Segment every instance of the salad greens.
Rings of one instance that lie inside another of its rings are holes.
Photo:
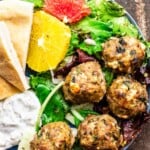
[[[113,34],[115,35],[124,36],[126,35],[131,36],[137,38],[138,36],[138,30],[134,27],[135,26],[131,24],[127,18],[128,17],[122,16],[124,17],[114,18],[109,21],[110,22],[113,24]]]
[[[138,36],[138,31],[133,24],[131,24],[127,17],[125,15],[125,11],[123,7],[117,3],[111,0],[102,0],[94,1],[96,0],[91,0],[90,2],[89,0],[89,5],[92,10],[92,12],[91,16],[97,20],[100,20],[104,22],[111,23],[113,28],[113,35],[117,35],[122,36],[126,35],[136,37]]]
[[[69,113],[67,113],[65,118],[66,118],[67,121],[76,127],[78,127],[81,122],[89,115],[98,115],[98,113],[93,110],[93,104],[87,103],[83,104],[77,105],[71,107]]]
[[[48,74],[42,74],[34,76],[32,75],[30,78],[30,84],[33,89],[38,97],[42,105],[41,111],[39,115],[39,118],[37,122],[37,126],[39,126],[40,119],[42,116],[42,125],[46,124],[50,122],[59,121],[63,121],[65,117],[66,112],[69,110],[69,106],[67,104],[64,100],[64,98],[61,91],[59,90],[58,90],[63,84],[63,82],[57,85],[57,86],[52,83],[49,74],[49,78],[47,75]]]
[[[92,18],[86,17],[86,18],[82,20],[73,27],[72,27],[77,33],[78,31],[78,37],[80,40],[78,47],[79,48],[82,50],[83,50],[89,54],[90,55],[95,55],[99,52],[102,51],[102,47],[100,43],[103,43],[104,41],[112,36],[112,28],[111,24],[102,22],[94,19]],[[91,39],[91,43],[90,41],[88,42],[88,40]]]
[[[72,32],[71,37],[70,46],[68,51],[67,56],[71,56],[79,49],[86,52],[89,55],[95,56],[99,60],[101,56],[102,46],[105,41],[113,36],[123,36],[127,35],[129,36],[138,37],[138,31],[135,26],[131,24],[125,14],[124,8],[117,3],[110,0],[87,0],[87,4],[91,9],[91,14],[75,24],[70,24],[71,32]],[[89,114],[95,114],[94,110],[86,109],[70,109],[68,104],[65,101],[61,90],[55,91],[56,85],[52,83],[52,81],[50,77],[50,73],[41,73],[43,74],[31,75],[30,78],[30,83],[31,87],[35,92],[39,99],[42,106],[47,100],[48,102],[44,107],[41,115],[42,121],[42,125],[46,124],[50,122],[59,121],[65,120],[67,112],[71,118],[70,122],[77,127],[81,121]],[[104,67],[102,69],[105,76],[106,82],[108,87],[110,85],[114,77],[114,73],[109,69]],[[35,7],[41,7],[43,4],[43,0],[26,0],[34,3]],[[51,93],[53,93],[51,100],[46,97]],[[146,55],[149,56],[149,53]]]
[[[72,26],[72,34],[74,35],[71,40],[69,52],[72,50],[76,50],[71,47],[73,47],[78,48],[86,52],[90,55],[95,55],[95,57],[97,53],[102,51],[102,47],[101,44],[106,40],[112,36],[112,25],[110,23],[106,23],[93,19],[95,18],[86,17],[86,18],[82,20],[78,23]],[[72,43],[75,42],[76,40],[76,43]]]
[[[117,3],[112,0],[89,0],[88,2],[88,6],[91,8],[92,12],[92,16],[95,17],[95,16],[99,19],[104,17],[104,19],[107,15],[107,18],[119,17],[124,15],[125,13],[125,11],[123,7]]]
[[[32,75],[31,75],[30,79],[30,83],[31,87],[35,92],[39,99],[42,106],[41,110],[40,111],[36,125],[36,129],[38,130],[41,125],[40,124],[40,118],[42,122],[42,125],[44,125],[51,122],[60,121],[65,121],[66,118],[70,123],[76,127],[84,120],[84,118],[90,114],[99,114],[94,111],[93,111],[91,106],[90,104],[86,105],[84,105],[85,107],[80,106],[79,108],[73,107],[70,108],[69,106],[64,99],[62,92],[60,89],[64,82],[63,81],[59,84],[58,85],[54,85],[51,80],[50,75],[49,73],[40,73],[42,74]]]
[[[91,14],[87,17],[78,22],[78,23],[71,25],[72,35],[71,41],[70,43],[70,47],[67,55],[75,53],[74,52],[74,50],[78,49],[78,48],[84,51],[90,55],[98,56],[102,50],[102,44],[108,39],[113,36],[124,36],[126,35],[134,37],[138,37],[138,31],[135,27],[135,26],[131,24],[127,17],[125,16],[125,12],[124,8],[117,3],[110,0],[91,0],[87,1],[88,5],[91,9]],[[90,40],[92,42],[86,42]]]

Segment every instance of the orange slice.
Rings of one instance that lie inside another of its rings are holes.
[[[71,36],[71,32],[69,27],[59,20],[53,16],[50,15],[43,11],[38,11],[34,13],[32,29],[28,55],[27,59],[27,63],[30,68],[35,71],[39,72],[46,71],[51,69],[55,69],[59,63],[63,60],[65,56],[69,46]]]

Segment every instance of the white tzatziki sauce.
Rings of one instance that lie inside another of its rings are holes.
[[[40,104],[38,99],[34,93],[35,92],[30,91],[26,91],[23,93],[17,94],[8,98],[5,100],[0,102],[0,150],[6,150],[6,149],[18,144],[24,133],[27,130],[34,127],[37,117],[40,108]]]

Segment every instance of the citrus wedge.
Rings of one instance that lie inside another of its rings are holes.
[[[27,63],[30,68],[35,71],[40,72],[46,71],[51,69],[55,69],[59,63],[63,60],[65,56],[69,46],[71,36],[71,32],[69,27],[59,20],[53,16],[50,15],[43,11],[38,11],[34,13],[32,29],[28,55],[27,59]]]
[[[87,4],[86,6],[86,1],[84,0],[45,0],[44,3],[44,10],[49,13],[56,17],[64,22],[69,23],[73,23],[77,22],[83,18],[83,17],[88,16],[91,12],[90,8],[88,8]]]

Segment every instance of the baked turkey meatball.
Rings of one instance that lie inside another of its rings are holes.
[[[118,78],[113,81],[112,85],[109,88],[107,94],[107,100],[109,104],[109,106],[112,112],[117,116],[121,118],[129,118],[137,115],[138,114],[146,111],[146,105],[148,98],[147,90],[146,89],[143,85],[131,78],[126,76],[119,76]]]
[[[107,67],[109,67],[120,72],[124,72],[129,73],[133,72],[134,70],[140,66],[145,56],[145,45],[139,41],[139,40],[132,37],[127,37],[128,36],[124,37],[118,38],[113,38],[105,42],[103,46],[103,58]]]
[[[64,86],[63,85],[63,90],[66,101],[67,100],[73,103],[77,103],[92,102],[99,102],[103,97],[106,92],[106,84],[103,73],[102,74],[101,67],[98,62],[94,61],[90,61],[81,64],[75,67],[74,66],[68,75],[67,75]]]
[[[77,137],[79,140],[81,146],[86,150],[117,150],[121,143],[122,139],[122,137],[120,133],[120,129],[115,119],[109,115],[105,114],[106,115],[91,115],[89,116],[79,125]]]
[[[50,123],[42,127],[40,131],[40,134],[36,136],[35,137],[31,142],[31,146],[30,144],[31,150],[71,150],[74,140],[70,127],[64,122],[53,122],[55,123]]]

